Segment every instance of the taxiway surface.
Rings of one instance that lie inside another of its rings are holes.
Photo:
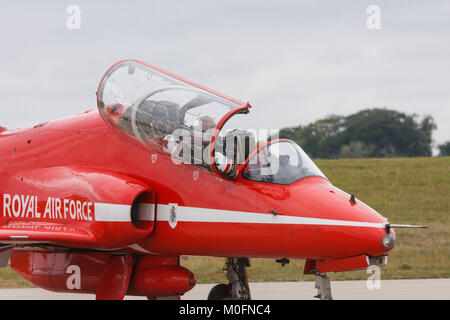
[[[381,280],[381,287],[378,289],[369,289],[366,281],[332,281],[331,283],[333,298],[336,300],[450,300],[450,279],[421,279],[419,280]],[[251,292],[253,300],[311,300],[316,293],[316,289],[314,289],[314,282],[267,282],[265,283],[250,283]],[[77,294],[57,293],[35,288],[28,289],[0,289],[0,300],[91,300],[95,299],[95,295],[85,294]],[[183,296],[181,300],[205,300],[214,284],[200,284]],[[126,299],[146,299],[143,297],[139,297],[127,296]]]

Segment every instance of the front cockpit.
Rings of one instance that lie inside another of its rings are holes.
[[[238,129],[224,130],[224,125],[234,115],[249,112],[250,105],[228,97],[151,65],[135,60],[125,60],[116,64],[109,69],[101,80],[97,94],[98,106],[103,119],[112,127],[123,132],[150,148],[156,148],[170,155],[175,163],[184,163],[198,166],[230,179],[235,179],[241,171],[243,179],[278,184],[288,184],[310,175],[324,176],[298,145],[288,141],[258,141],[252,132]]]

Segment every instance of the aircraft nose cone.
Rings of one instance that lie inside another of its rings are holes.
[[[382,239],[382,243],[385,248],[390,250],[394,248],[396,239],[394,235],[390,233],[384,235]]]
[[[367,254],[376,256],[385,254],[394,248],[395,244],[395,233],[386,231],[385,227],[388,222],[386,218],[381,215],[375,210],[354,196],[347,193],[333,186],[331,192],[332,196],[329,205],[330,213],[335,216],[343,220],[358,222],[362,225],[366,223],[372,227],[368,228],[363,227],[358,229],[354,229],[352,233],[353,243],[354,247],[359,247],[361,251],[365,251]]]
[[[290,200],[296,200],[289,203],[296,204],[288,209],[302,217],[314,217],[319,224],[313,228],[313,239],[321,251],[321,256],[356,256],[360,255],[383,256],[395,246],[395,233],[386,231],[387,219],[355,196],[352,196],[329,183],[318,179],[297,184],[292,190],[292,196]],[[389,233],[394,235],[384,238]]]

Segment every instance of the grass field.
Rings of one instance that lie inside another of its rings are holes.
[[[334,185],[357,197],[389,219],[391,223],[428,225],[430,229],[396,229],[397,239],[396,246],[389,256],[388,265],[381,270],[381,279],[422,278],[446,278],[450,276],[450,156],[439,158],[403,158],[381,159],[317,160],[317,164]],[[248,270],[249,280],[253,282],[264,281],[311,281],[314,277],[302,275],[304,263],[302,260],[291,261],[289,265],[282,267],[273,260],[263,259],[251,259],[251,266]],[[212,283],[226,282],[223,270],[224,258],[210,258],[190,257],[181,261],[182,265],[193,271],[200,283]],[[23,287],[31,285],[8,268],[2,268],[0,272],[0,287]],[[365,271],[330,273],[330,279],[367,279],[369,275]]]

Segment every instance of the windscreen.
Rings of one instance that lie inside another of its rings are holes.
[[[278,184],[287,185],[306,177],[315,176],[326,177],[301,148],[295,143],[289,140],[278,140],[266,145],[258,150],[248,161],[243,170],[243,177],[248,180]]]

